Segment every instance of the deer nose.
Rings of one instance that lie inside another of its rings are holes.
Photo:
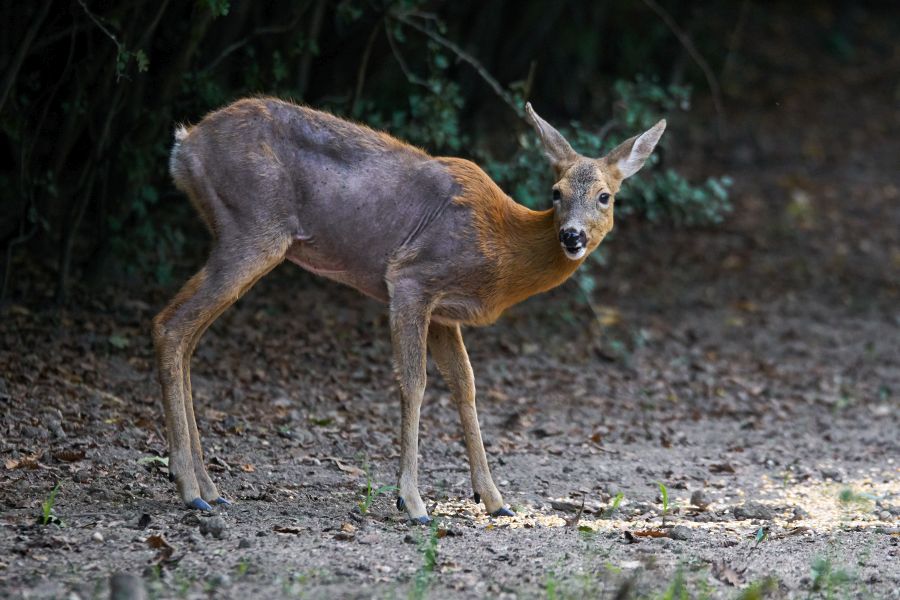
[[[585,245],[587,240],[585,232],[583,230],[579,231],[573,228],[568,228],[560,231],[559,236],[560,243],[568,250],[572,251],[573,253]]]

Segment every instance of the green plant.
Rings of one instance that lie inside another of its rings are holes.
[[[618,492],[614,498],[611,504],[602,514],[602,518],[607,519],[611,517],[614,512],[618,509],[621,503],[624,498],[624,494],[622,492]]]
[[[761,600],[775,593],[778,589],[778,581],[772,577],[767,577],[759,581],[752,583],[737,596],[735,600]]]
[[[811,567],[812,575],[812,582],[811,587],[813,591],[822,592],[826,598],[832,598],[840,588],[850,584],[854,579],[852,574],[842,569],[836,568],[830,557],[820,557],[815,559]]]
[[[366,476],[366,485],[362,491],[362,499],[357,503],[361,514],[366,515],[376,498],[380,495],[385,494],[398,489],[395,485],[385,485],[378,487],[374,487],[368,466],[365,470]]]
[[[663,525],[669,512],[669,498],[667,488],[662,482],[657,482],[657,485],[660,491],[662,511]]]
[[[55,515],[53,511],[55,503],[60,487],[60,483],[58,482],[41,505],[42,512],[41,517],[41,525],[47,525],[53,522],[60,523],[59,519]]]
[[[429,534],[420,545],[420,551],[422,555],[422,563],[415,577],[413,589],[410,596],[415,600],[420,600],[426,597],[427,591],[430,585],[434,570],[437,564],[439,531],[437,519],[433,519],[429,530]]]

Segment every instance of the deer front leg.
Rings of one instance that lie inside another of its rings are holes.
[[[406,510],[411,519],[425,525],[431,521],[418,491],[417,478],[418,432],[420,411],[426,383],[426,336],[429,311],[426,304],[398,293],[395,289],[390,308],[390,322],[395,364],[401,396],[401,459],[397,505],[399,510]]]
[[[502,497],[492,478],[482,440],[476,411],[474,374],[464,344],[459,326],[448,326],[433,322],[429,326],[428,342],[434,361],[451,390],[453,398],[458,410],[464,434],[466,450],[470,467],[475,502],[483,501],[486,509],[492,516],[510,516],[514,514],[504,505]]]

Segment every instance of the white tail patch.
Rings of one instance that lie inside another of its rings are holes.
[[[176,129],[174,135],[176,143],[182,142],[188,135],[188,129],[183,125],[179,125]]]

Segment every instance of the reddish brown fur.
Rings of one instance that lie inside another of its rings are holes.
[[[554,220],[553,210],[534,211],[517,203],[508,196],[474,163],[460,158],[440,158],[463,190],[453,201],[471,209],[481,251],[491,272],[488,278],[491,283],[485,291],[482,300],[484,304],[486,321],[493,321],[507,308],[536,294],[552,288],[564,282],[582,262],[567,259],[560,251]]]

